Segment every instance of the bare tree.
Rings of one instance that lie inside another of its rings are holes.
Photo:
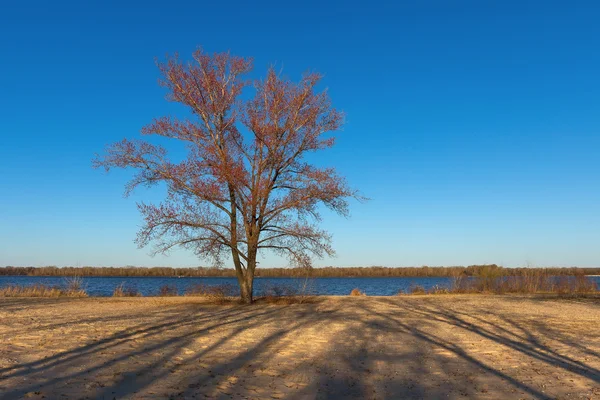
[[[163,253],[176,246],[192,249],[200,258],[209,258],[219,265],[225,256],[231,254],[244,303],[252,303],[253,281],[259,251],[269,250],[288,257],[295,265],[310,266],[310,256],[334,255],[330,236],[315,225],[320,220],[319,207],[323,205],[342,215],[348,215],[348,198],[360,198],[332,168],[317,168],[304,160],[307,153],[325,149],[334,145],[334,138],[325,136],[342,125],[343,114],[333,108],[326,93],[314,91],[321,76],[315,73],[305,74],[298,84],[282,79],[273,69],[269,69],[265,80],[250,82],[243,78],[252,68],[252,60],[224,53],[209,55],[198,49],[193,55],[193,62],[183,64],[176,56],[158,64],[163,76],[160,84],[168,89],[168,100],[185,104],[193,112],[190,119],[167,117],[158,118],[142,129],[142,135],[158,135],[183,141],[187,144],[187,158],[180,162],[170,161],[165,148],[141,140],[124,140],[108,147],[106,153],[94,160],[95,167],[136,169],[137,173],[125,188],[127,194],[140,185],[167,184],[168,196],[160,205],[137,204],[146,222],[138,234],[137,243],[141,247],[153,242],[157,253]],[[242,90],[249,86],[255,87],[254,96],[248,100],[241,99]]]

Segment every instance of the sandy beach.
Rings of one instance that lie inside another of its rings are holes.
[[[63,399],[239,399],[331,399],[338,398],[371,399],[432,398],[579,399],[600,398],[600,299],[558,299],[539,297],[464,295],[364,297],[324,297],[307,304],[277,305],[214,305],[197,298],[118,298],[44,299],[0,298],[0,399],[30,398]]]

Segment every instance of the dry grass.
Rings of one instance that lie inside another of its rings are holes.
[[[82,288],[75,289],[67,288],[66,290],[59,287],[52,287],[40,284],[28,286],[18,285],[11,285],[0,288],[0,297],[88,297],[87,293]]]
[[[554,276],[532,272],[531,274],[522,276],[510,276],[506,277],[500,276],[481,277],[469,279],[462,277],[456,278],[450,291],[452,293],[480,293],[503,294],[509,293],[518,294],[553,293],[564,295],[583,295],[597,292],[598,288],[595,282],[588,277],[582,275],[574,276]]]

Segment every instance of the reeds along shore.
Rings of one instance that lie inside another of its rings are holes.
[[[442,267],[407,267],[395,268],[374,266],[370,267],[328,267],[305,269],[307,268],[258,268],[255,276],[262,277],[390,277],[453,277],[462,276],[483,277],[491,275],[498,276],[526,276],[532,273],[557,276],[590,275],[600,275],[600,268],[506,268],[493,264],[488,265],[481,265]],[[235,277],[235,270],[228,268],[209,268],[205,267],[187,268],[156,267],[150,268],[129,266],[125,267],[57,267],[53,266],[43,267],[18,267],[9,266],[0,268],[0,275],[23,276],[109,276],[132,277],[136,276],[155,277],[171,277],[175,276],[190,277]]]
[[[8,285],[0,288],[0,297],[87,297],[88,295],[83,286],[83,280],[79,277],[65,278],[64,286],[50,286],[41,284],[27,285]]]
[[[584,275],[564,276],[559,276],[533,272],[527,275],[515,276],[464,277],[454,278],[451,287],[436,286],[427,289],[419,285],[411,286],[406,293],[401,291],[397,294],[470,294],[536,294],[543,293],[565,295],[574,295],[597,294],[599,289],[595,281]]]

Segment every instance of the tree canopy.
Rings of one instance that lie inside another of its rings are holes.
[[[334,254],[330,235],[318,227],[320,206],[325,206],[341,215],[348,215],[348,199],[360,197],[333,168],[320,168],[306,161],[305,154],[330,148],[336,141],[331,134],[342,126],[343,114],[332,106],[326,91],[317,92],[316,87],[322,76],[316,73],[307,73],[296,83],[281,77],[273,68],[268,69],[265,79],[251,81],[244,78],[252,68],[252,60],[223,53],[209,55],[200,49],[193,54],[193,61],[183,64],[176,55],[158,65],[163,76],[160,82],[167,90],[168,100],[184,104],[191,112],[190,118],[161,117],[142,128],[142,135],[157,135],[186,142],[188,156],[181,162],[171,162],[166,148],[141,140],[124,140],[108,147],[105,154],[94,159],[95,166],[106,168],[132,168],[138,171],[126,187],[127,194],[140,185],[148,186],[163,183],[167,185],[167,198],[160,204],[138,204],[145,222],[136,240],[141,247],[153,243],[156,251],[164,253],[177,246],[192,250],[200,257],[221,264],[226,256],[231,256],[244,301],[252,302],[252,287],[258,252],[271,251],[287,257],[296,266],[310,267],[312,256],[321,257]],[[253,97],[241,96],[246,87],[254,88]]]

